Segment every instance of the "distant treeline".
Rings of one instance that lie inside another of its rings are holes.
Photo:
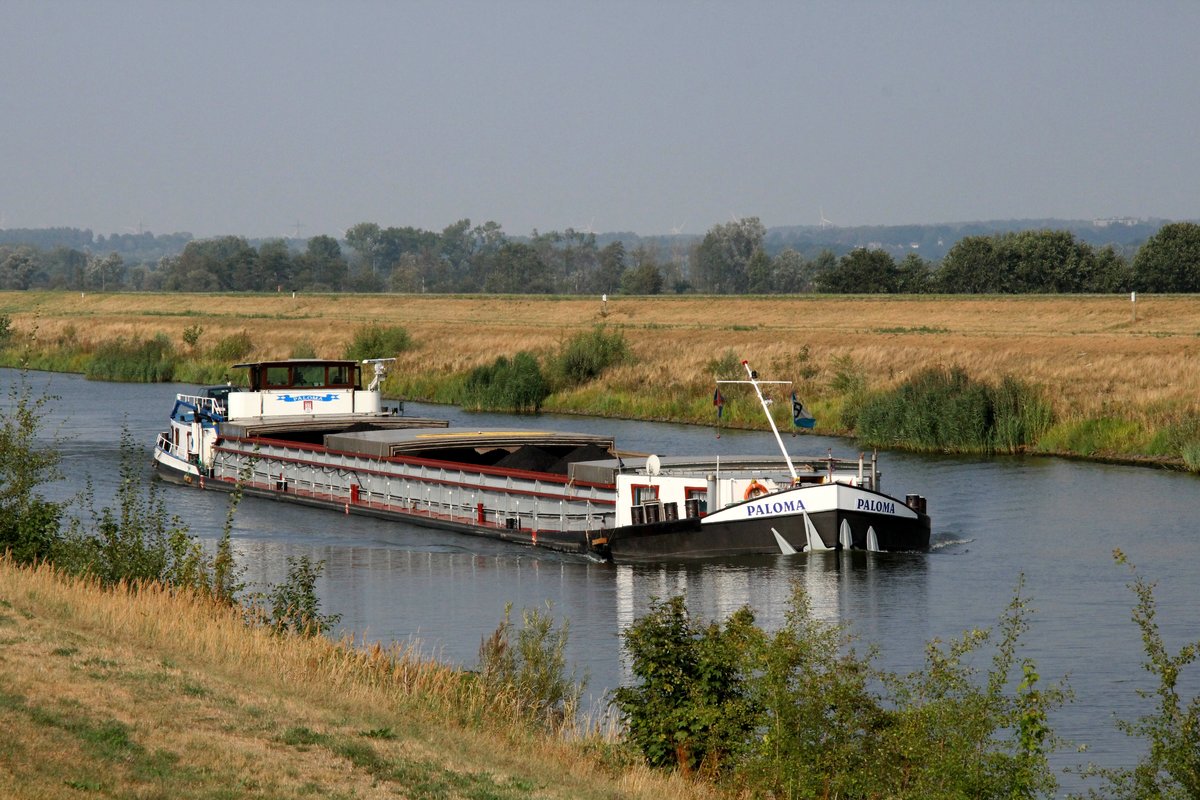
[[[171,291],[307,291],[473,293],[635,294],[686,293],[748,294],[841,293],[1039,293],[1200,292],[1200,224],[1185,222],[1164,224],[1137,246],[1116,243],[1097,246],[1069,229],[1018,230],[960,237],[938,261],[926,259],[914,248],[897,258],[895,246],[859,246],[839,254],[830,248],[786,247],[754,217],[711,226],[704,236],[643,238],[572,230],[511,237],[494,221],[475,226],[465,218],[439,231],[361,223],[348,230],[343,241],[321,234],[303,242],[275,238],[256,243],[235,235],[195,241],[187,233],[158,238],[149,234],[92,238],[90,231],[81,232],[82,248],[61,243],[72,229],[51,229],[43,240],[61,242],[46,248],[27,238],[14,245],[8,231],[0,231],[0,289],[32,289]],[[134,253],[168,252],[172,245],[183,249],[141,260]]]

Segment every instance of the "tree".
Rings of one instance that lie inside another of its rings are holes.
[[[812,290],[812,280],[811,267],[801,254],[792,248],[787,248],[778,254],[774,259],[773,270],[775,277],[775,291],[786,294],[793,294]]]
[[[837,293],[893,293],[898,290],[899,278],[897,267],[891,256],[886,251],[858,248],[842,257],[836,269],[824,274],[818,278],[818,284],[822,291]]]
[[[38,267],[37,261],[33,250],[27,247],[22,247],[0,260],[0,289],[9,289],[24,290],[30,288],[32,278]]]
[[[341,253],[341,249],[336,239],[326,235],[320,235],[309,238],[305,254],[300,257],[301,269],[307,276],[309,287],[335,291],[341,290],[347,274],[347,264]]]
[[[602,248],[599,254],[599,264],[595,277],[595,289],[603,293],[614,293],[619,286],[626,267],[626,251],[624,245],[619,239]]]
[[[620,283],[620,290],[622,294],[635,295],[655,295],[661,293],[664,283],[664,278],[657,264],[652,260],[647,260],[636,266],[627,268],[622,276]]]
[[[345,233],[345,239],[348,245],[358,254],[359,258],[366,268],[373,274],[379,274],[379,261],[381,253],[380,243],[381,229],[376,223],[362,222],[348,229]]]
[[[947,253],[936,276],[936,282],[940,291],[948,293],[959,293],[980,294],[1008,291],[1008,282],[1001,273],[1001,261],[994,238],[986,236],[968,236],[958,241]]]
[[[1148,292],[1200,292],[1200,225],[1188,222],[1166,224],[1141,246],[1133,260],[1133,280],[1135,289]]]
[[[739,293],[745,291],[749,282],[748,273],[749,263],[755,252],[762,249],[766,229],[756,216],[713,226],[706,234],[698,249],[695,275],[700,290],[715,293]]]
[[[925,293],[929,291],[932,283],[932,272],[930,263],[915,253],[908,253],[897,269],[897,291],[901,293],[914,294]]]
[[[523,243],[505,242],[487,262],[488,266],[483,281],[483,291],[495,293],[548,293],[553,289],[549,268],[532,246]]]
[[[752,255],[747,266],[747,290],[753,294],[767,294],[777,291],[774,278],[774,265],[763,249],[758,249]]]
[[[286,287],[292,287],[294,266],[291,252],[286,242],[282,239],[273,239],[262,243],[259,248],[257,270],[263,284],[256,288],[264,290],[281,290]]]

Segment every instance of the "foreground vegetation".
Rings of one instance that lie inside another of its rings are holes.
[[[7,735],[0,749],[0,790],[12,797],[134,796],[219,797],[379,796],[493,798],[557,797],[1030,798],[1051,796],[1058,786],[1047,759],[1057,746],[1049,715],[1066,697],[1061,686],[1042,687],[1033,661],[1017,657],[1028,614],[1019,593],[994,631],[969,631],[956,641],[929,643],[925,667],[904,677],[874,668],[872,650],[861,656],[841,628],[815,620],[798,585],[784,626],[772,633],[758,627],[748,607],[721,623],[692,620],[680,595],[657,603],[622,634],[636,682],[612,694],[625,727],[602,732],[577,715],[583,685],[565,671],[568,628],[543,611],[526,609],[516,630],[509,609],[492,635],[481,642],[478,670],[466,671],[422,657],[415,647],[362,646],[325,639],[337,617],[321,613],[314,586],[321,564],[291,559],[285,584],[248,594],[229,548],[229,524],[211,556],[161,505],[127,457],[122,464],[116,508],[94,513],[92,525],[64,522],[65,505],[45,501],[38,487],[55,474],[58,452],[39,443],[40,410],[49,399],[34,397],[24,381],[10,389],[0,427],[0,663],[0,717]],[[1120,727],[1150,747],[1133,767],[1088,770],[1105,782],[1104,797],[1200,797],[1200,698],[1185,699],[1179,685],[1200,652],[1200,640],[1171,653],[1158,633],[1153,587],[1134,573],[1135,620],[1142,632],[1148,670],[1158,683],[1153,711]]]
[[[10,366],[24,359],[34,368],[87,373],[98,378],[209,383],[242,377],[227,368],[236,361],[260,357],[396,355],[399,360],[385,388],[391,396],[479,407],[505,407],[714,425],[713,380],[738,370],[745,357],[766,377],[789,380],[817,420],[817,433],[860,436],[868,444],[960,452],[1013,451],[1146,461],[1200,469],[1200,375],[1193,365],[1200,352],[1200,307],[1191,297],[1139,296],[1135,311],[1128,297],[1091,296],[866,298],[811,296],[788,298],[649,297],[592,300],[526,297],[211,295],[107,295],[21,292],[0,294],[0,329],[7,317],[7,339],[0,331],[0,359]],[[948,401],[954,386],[1006,402],[1019,424],[984,436],[912,436],[891,423],[901,417],[880,409],[908,404],[914,393],[929,390],[928,370],[959,376],[938,395]],[[721,424],[739,427],[761,426],[760,411],[745,393],[729,392]],[[509,373],[524,384],[515,401],[489,400],[480,388],[497,383],[489,372]],[[779,403],[780,422],[787,426],[786,403]]]

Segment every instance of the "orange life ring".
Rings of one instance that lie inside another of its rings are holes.
[[[744,500],[749,500],[753,498],[767,494],[768,492],[766,488],[756,480],[752,480],[744,494]]]

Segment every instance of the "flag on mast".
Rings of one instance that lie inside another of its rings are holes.
[[[798,428],[812,429],[815,425],[815,419],[808,411],[798,399],[794,391],[791,395],[793,415],[793,425]]]
[[[718,387],[714,392],[713,401],[713,405],[718,409],[718,420],[723,416],[724,398]]]

